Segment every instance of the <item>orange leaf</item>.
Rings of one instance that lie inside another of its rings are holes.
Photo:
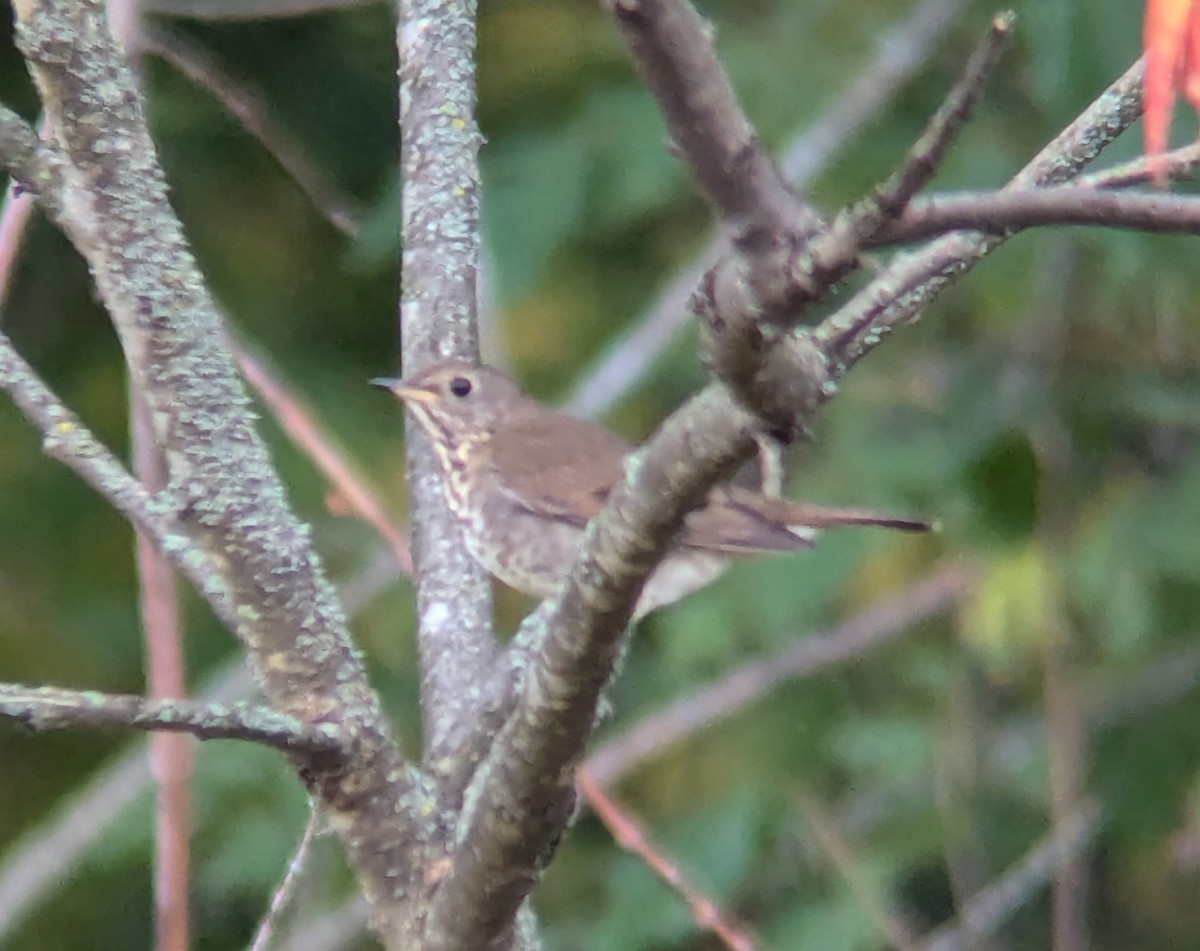
[[[1200,3],[1195,0],[1147,0],[1144,27],[1146,66],[1144,89],[1145,114],[1144,118],[1145,148],[1154,179],[1161,185],[1165,180],[1165,168],[1160,158],[1166,147],[1176,93],[1181,87],[1190,101],[1200,112]]]

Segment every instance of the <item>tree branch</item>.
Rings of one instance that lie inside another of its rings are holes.
[[[987,255],[1002,245],[1005,237],[968,232],[947,235],[917,252],[898,256],[860,292],[821,324],[814,336],[817,343],[827,354],[836,376],[840,376],[882,341],[894,329],[917,319],[925,306]],[[1140,116],[1143,66],[1139,60],[1013,178],[1008,187],[1015,190],[1058,185],[1075,177]]]
[[[508,722],[495,739],[465,800],[469,810],[462,819],[452,873],[434,896],[427,933],[435,948],[500,948],[505,925],[529,891],[573,809],[572,772],[593,729],[599,699],[623,647],[625,631],[644,580],[680,527],[686,514],[702,500],[718,477],[752,454],[754,419],[734,404],[722,388],[709,388],[667,420],[647,445],[627,465],[627,480],[613,490],[603,511],[588,526],[581,555],[563,592],[528,618],[518,638],[529,647],[515,661],[518,697]]]
[[[961,951],[975,947],[980,939],[989,935],[1014,911],[1024,906],[1033,894],[1046,886],[1060,868],[1074,860],[1093,843],[1101,827],[1101,809],[1093,803],[1087,805],[1039,842],[999,878],[970,899],[960,915],[958,922],[941,929],[920,945],[919,951]]]
[[[871,243],[876,246],[904,243],[964,229],[993,233],[1012,233],[1030,227],[1052,225],[1084,225],[1151,232],[1192,234],[1200,232],[1200,199],[1167,194],[1142,194],[1118,193],[1081,185],[1036,189],[1007,189],[997,192],[934,195],[913,202],[902,215]]]
[[[722,260],[707,274],[692,302],[703,328],[702,347],[709,370],[774,431],[792,439],[803,431],[802,420],[831,393],[835,378],[823,356],[804,336],[789,334],[811,306],[859,266],[861,253],[904,209],[914,193],[930,179],[953,138],[965,122],[986,77],[999,58],[1011,34],[1012,17],[996,17],[956,83],[899,170],[864,198],[839,212],[829,225],[809,234],[805,223],[785,224],[772,238],[736,242],[735,253]]]
[[[916,10],[903,16],[879,41],[874,60],[852,83],[831,101],[817,120],[798,132],[777,161],[793,192],[799,194],[830,160],[884,106],[927,58],[937,39],[949,28],[962,6],[962,0],[924,0]],[[626,332],[611,345],[573,387],[563,406],[569,412],[592,419],[601,415],[635,386],[664,348],[690,316],[688,300],[705,275],[728,251],[727,235],[716,229],[693,263],[677,275]]]
[[[885,599],[830,631],[804,634],[778,654],[754,660],[650,714],[595,749],[584,763],[592,777],[603,787],[611,787],[631,771],[685,739],[738,712],[780,684],[820,673],[832,666],[861,658],[869,650],[889,642],[919,622],[945,609],[968,590],[975,571],[962,565],[949,565],[901,593]]]
[[[366,210],[357,200],[342,191],[337,185],[306,153],[305,149],[288,130],[274,118],[268,105],[246,83],[231,76],[216,57],[182,31],[169,28],[144,16],[135,35],[136,53],[156,55],[218,101],[283,169],[322,217],[341,233],[352,238],[358,235]]]
[[[987,33],[969,59],[961,75],[917,142],[911,149],[906,163],[861,204],[865,206],[861,215],[868,221],[890,221],[906,208],[911,200],[932,178],[950,145],[971,114],[985,83],[1011,39],[1015,16],[1011,12],[995,16]]]
[[[772,234],[798,221],[800,228],[816,229],[821,221],[814,211],[797,200],[739,105],[731,85],[713,49],[713,30],[686,0],[606,0],[641,75],[658,102],[676,152],[687,165],[704,196],[727,226],[748,234]]]
[[[562,594],[526,622],[514,670],[519,692],[511,718],[496,738],[465,799],[470,809],[463,819],[451,874],[435,895],[426,937],[437,947],[501,948],[516,910],[529,891],[569,817],[573,799],[570,777],[593,727],[598,703],[624,645],[623,634],[644,581],[680,528],[687,513],[701,502],[717,480],[751,455],[762,423],[719,387],[710,387],[672,416],[627,465],[625,481],[610,494],[604,509],[587,530],[582,553]],[[659,103],[685,161],[726,223],[739,228],[729,295],[709,298],[710,325],[732,328],[714,350],[737,348],[742,377],[774,400],[762,416],[782,426],[806,425],[827,397],[828,369],[823,354],[800,336],[763,346],[763,313],[771,306],[790,306],[812,286],[798,269],[784,267],[809,220],[803,207],[791,198],[737,105],[701,20],[684,0],[616,0],[613,11]],[[944,112],[935,125],[951,127],[962,110]],[[829,237],[835,251],[844,245],[842,234]]]
[[[190,544],[187,532],[176,516],[169,500],[154,497],[47,387],[13,347],[9,338],[0,332],[0,388],[6,391],[23,414],[43,434],[43,448],[47,454],[69,467],[151,540],[160,551],[169,553],[220,619],[231,627],[238,623],[233,594],[206,555]]]
[[[0,945],[15,931],[39,903],[55,892],[69,886],[83,859],[110,821],[132,806],[144,793],[152,778],[146,743],[134,744],[103,767],[79,789],[54,806],[44,821],[17,841],[0,859]],[[255,691],[243,659],[238,655],[201,690],[198,703],[230,705]],[[351,615],[359,613],[396,575],[394,567],[385,577],[371,567],[340,588],[341,601]]]
[[[707,388],[666,421],[647,446],[629,461],[625,481],[612,492],[603,511],[589,526],[580,557],[563,592],[528,621],[522,635],[532,646],[526,665],[518,661],[519,695],[513,717],[497,738],[465,801],[474,808],[464,819],[452,871],[436,895],[429,926],[451,946],[490,947],[536,879],[537,870],[560,833],[567,811],[567,781],[592,727],[596,705],[622,646],[622,630],[645,576],[681,524],[685,513],[702,499],[716,479],[752,454],[760,414],[773,423],[786,420],[791,432],[806,429],[850,363],[831,361],[827,341],[817,334],[797,333],[761,339],[745,377],[772,401],[767,412],[755,401],[755,415],[733,402],[721,386]],[[709,324],[739,324],[743,332],[763,334],[764,302],[813,297],[811,255],[796,254],[797,267],[778,267],[770,294],[755,287],[754,274],[769,276],[770,257],[756,245],[754,261],[736,261],[722,295],[706,285]],[[1057,142],[1043,184],[1073,174],[1095,156],[1128,110],[1120,94],[1085,114]],[[712,49],[707,41],[686,42],[676,33],[657,54],[684,59],[703,76],[707,67],[693,63]],[[754,203],[743,194],[709,182],[710,201],[721,194],[742,212]],[[658,4],[617,4],[618,17],[635,15],[640,29]],[[689,100],[683,91],[675,104],[663,103],[670,125],[682,124]],[[675,28],[692,30],[699,21],[683,15]],[[693,117],[699,127],[711,122],[717,112]],[[889,300],[896,301],[905,291],[893,288]],[[862,345],[868,350],[878,343],[872,337]],[[792,254],[783,244],[783,261]]]
[[[477,285],[480,254],[478,149],[481,139],[476,125],[474,60],[476,3],[472,0],[401,0],[397,39],[400,59],[400,99],[403,277],[400,322],[404,374],[410,374],[448,356],[478,361]],[[418,641],[422,674],[421,701],[426,742],[425,761],[433,765],[452,755],[475,711],[481,687],[491,672],[497,648],[492,632],[491,585],[485,571],[468,555],[458,520],[449,512],[441,488],[441,469],[428,438],[410,416],[406,428],[406,473],[411,497],[413,555],[420,569],[417,581]]]
[[[145,400],[167,464],[172,501],[186,538],[203,550],[233,602],[217,606],[243,642],[270,702],[282,712],[306,722],[337,719],[346,733],[345,756],[304,773],[312,789],[330,814],[383,931],[405,919],[400,898],[415,875],[413,842],[428,836],[432,820],[418,802],[402,806],[408,796],[423,799],[423,778],[399,755],[346,628],[345,619],[310,544],[309,530],[292,515],[279,480],[250,421],[249,404],[224,343],[217,309],[204,285],[169,202],[133,79],[109,30],[100,0],[60,4],[31,0],[16,7],[18,46],[28,62],[56,138],[49,150],[9,149],[11,121],[0,126],[0,149],[10,167],[56,151],[59,163],[42,162],[42,170],[64,171],[58,184],[45,174],[34,186],[86,260],[124,349],[134,384]],[[163,551],[185,572],[191,547],[178,545]]]
[[[620,847],[638,856],[651,871],[687,902],[697,926],[713,934],[730,951],[757,951],[759,945],[747,927],[730,919],[717,904],[692,883],[675,862],[653,844],[638,819],[616,801],[585,767],[579,768],[578,779],[580,791]]]
[[[35,731],[78,727],[95,728],[123,728],[146,731],[164,731],[190,734],[202,740],[237,739],[265,745],[281,751],[321,759],[333,754],[341,755],[346,739],[340,727],[332,723],[311,725],[267,707],[242,703],[226,705],[169,699],[151,700],[136,696],[0,683],[0,717],[15,720]]]

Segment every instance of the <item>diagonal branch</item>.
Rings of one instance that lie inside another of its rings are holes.
[[[136,53],[158,56],[217,100],[284,170],[324,219],[345,236],[355,238],[367,211],[352,197],[342,192],[328,174],[307,155],[304,146],[281,124],[274,118],[267,103],[252,91],[249,84],[230,75],[217,58],[181,30],[168,28],[150,18],[143,17],[135,34]]]
[[[962,0],[926,0],[904,17],[880,39],[873,62],[828,104],[819,118],[795,136],[777,160],[794,193],[801,193],[842,147],[891,100],[899,89],[927,59],[938,38],[951,26],[962,7]],[[706,273],[728,252],[726,235],[716,231],[691,265],[674,277],[635,324],[607,348],[566,397],[563,407],[573,414],[595,419],[632,389],[689,317],[688,300]]]
[[[563,592],[526,620],[519,638],[530,647],[514,664],[520,692],[506,726],[495,739],[465,800],[472,807],[463,819],[452,874],[434,896],[427,931],[428,948],[478,947],[481,951],[504,947],[505,929],[548,858],[574,807],[572,772],[592,731],[601,694],[612,675],[636,599],[648,574],[683,523],[684,516],[702,500],[719,476],[753,454],[755,419],[734,404],[722,388],[709,388],[672,415],[627,465],[627,480],[613,490],[603,511],[589,524],[580,557]]]
[[[986,35],[969,59],[960,77],[910,152],[906,163],[876,190],[867,203],[876,209],[870,216],[890,220],[907,207],[910,201],[932,178],[954,139],[969,118],[985,83],[1011,39],[1015,16],[1010,12],[995,16]]]
[[[322,423],[280,377],[271,370],[266,359],[246,343],[230,334],[228,339],[234,356],[246,381],[268,407],[283,430],[341,495],[350,508],[377,533],[387,545],[404,575],[411,578],[414,570],[412,555],[402,533],[387,514],[377,495],[355,468]]]
[[[638,856],[648,868],[687,902],[697,925],[715,935],[729,951],[757,951],[759,944],[744,926],[730,920],[716,903],[690,882],[680,868],[651,842],[641,823],[625,808],[618,803],[584,765],[578,772],[579,789],[593,810],[613,836],[618,845]]]
[[[915,320],[932,300],[1006,240],[1001,236],[967,232],[947,235],[919,251],[897,257],[861,291],[820,325],[815,337],[839,375],[877,346],[893,329]],[[1056,186],[1074,178],[1142,114],[1141,88],[1143,67],[1139,60],[1013,178],[1010,189]]]
[[[919,622],[942,610],[969,591],[974,572],[968,567],[956,564],[940,569],[908,590],[879,602],[830,631],[803,635],[780,653],[745,664],[652,713],[623,732],[599,745],[584,763],[595,782],[609,788],[640,765],[717,722],[731,716],[782,683],[819,673],[834,665],[861,658],[868,650],[889,642]]]
[[[819,215],[796,199],[740,106],[728,78],[713,49],[713,30],[686,0],[606,0],[641,75],[660,106],[673,145],[717,215],[736,230],[757,234],[772,234],[796,222],[804,231],[819,228]]]
[[[1093,845],[1102,827],[1102,809],[1092,801],[1083,805],[1070,819],[1062,823],[1022,856],[1002,875],[970,899],[964,907],[957,923],[939,929],[919,946],[919,951],[966,951],[977,946],[980,939],[992,934],[1015,911],[1027,905],[1031,897],[1053,879],[1058,870],[1075,859]]]
[[[1100,188],[1124,188],[1153,181],[1151,163],[1145,156],[1079,178],[1077,184]],[[1161,164],[1161,171],[1169,180],[1184,180],[1195,177],[1197,169],[1200,165],[1200,143],[1193,143],[1155,157],[1155,165]]]
[[[232,593],[209,559],[189,544],[186,530],[175,514],[169,500],[153,496],[48,388],[16,351],[8,337],[0,332],[0,388],[6,391],[23,414],[43,434],[43,447],[46,453],[72,469],[154,543],[159,551],[172,554],[173,559],[223,622],[232,627],[238,622]]]

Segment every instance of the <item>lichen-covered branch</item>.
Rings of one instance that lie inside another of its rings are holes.
[[[0,718],[12,719],[36,731],[77,727],[187,733],[201,740],[234,739],[261,744],[286,752],[318,759],[340,754],[343,743],[340,728],[334,723],[309,724],[265,706],[245,703],[226,705],[175,699],[152,700],[137,696],[0,683]]]
[[[834,373],[839,376],[874,348],[895,328],[915,320],[932,300],[991,252],[1001,246],[1008,236],[973,232],[948,234],[919,250],[897,256],[869,284],[823,322],[815,334],[818,342],[827,353]],[[1013,178],[1009,188],[1022,189],[1059,185],[1074,178],[1142,114],[1141,90],[1143,66],[1139,60]]]
[[[236,606],[231,592],[206,554],[194,547],[169,498],[151,494],[51,391],[17,352],[7,336],[0,332],[0,386],[25,416],[42,434],[42,444],[46,453],[72,469],[155,544],[160,551],[171,553],[175,562],[222,621],[231,626],[237,623]]]
[[[397,39],[400,59],[401,204],[403,249],[400,330],[404,373],[410,375],[442,357],[478,360],[477,287],[481,243],[478,152],[481,140],[475,117],[475,0],[401,0]],[[497,651],[492,631],[491,586],[484,570],[468,555],[458,522],[448,510],[440,486],[441,470],[428,437],[412,421],[406,428],[406,475],[410,489],[413,555],[419,570],[417,579],[418,643],[422,673],[422,703],[426,763],[447,770],[475,711]]]
[[[344,756],[311,764],[304,774],[341,837],[382,929],[404,917],[398,897],[415,874],[413,845],[430,835],[424,781],[400,756],[346,629],[345,620],[313,550],[308,529],[291,514],[282,487],[251,421],[249,405],[224,342],[217,310],[199,274],[167,196],[134,81],[105,21],[104,5],[97,0],[60,4],[33,0],[17,5],[17,40],[41,96],[53,138],[45,148],[56,155],[63,180],[54,195],[54,181],[40,181],[37,190],[86,261],[125,351],[133,382],[145,400],[169,471],[167,498],[190,544],[163,552],[182,568],[199,553],[209,559],[232,600],[232,623],[274,708],[309,724],[334,719],[343,730]],[[29,155],[6,151],[5,161],[17,165]]]

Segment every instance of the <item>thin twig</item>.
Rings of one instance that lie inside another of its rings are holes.
[[[625,807],[619,805],[605,790],[587,768],[583,767],[577,772],[577,786],[597,816],[609,830],[618,845],[640,857],[650,870],[686,900],[692,911],[693,919],[699,927],[711,932],[731,951],[754,951],[758,946],[753,937],[742,927],[730,921],[715,902],[690,883],[678,865],[652,843],[639,822]]]
[[[1080,177],[1077,184],[1100,188],[1124,188],[1149,182],[1153,179],[1150,163],[1144,156],[1104,170]],[[1166,153],[1159,157],[1166,178],[1170,180],[1183,180],[1194,178],[1200,163],[1200,141]]]
[[[890,947],[905,951],[913,951],[916,943],[908,925],[886,905],[877,888],[865,873],[863,863],[831,817],[826,814],[815,798],[797,790],[792,795],[819,845],[845,883],[870,922]]]
[[[966,565],[954,564],[941,568],[903,592],[883,600],[830,631],[805,634],[779,654],[748,663],[656,711],[598,747],[585,762],[590,774],[602,785],[609,788],[635,768],[687,738],[749,706],[779,684],[818,673],[836,664],[858,660],[870,650],[901,635],[915,624],[949,607],[969,590],[976,571]]]
[[[840,213],[830,226],[799,247],[790,281],[783,283],[769,274],[759,278],[761,303],[768,309],[767,318],[788,327],[796,325],[806,305],[823,298],[832,286],[859,266],[861,252],[868,247],[898,219],[918,190],[932,178],[956,134],[962,129],[986,80],[1010,41],[1014,17],[1003,14],[994,19],[957,80],[907,156],[905,163],[867,196]],[[731,376],[721,372],[721,379],[738,386],[751,405],[759,405],[762,397],[741,385],[745,367]],[[761,345],[751,337],[746,346],[747,350]],[[747,365],[752,362],[749,354],[739,362]]]
[[[272,116],[267,102],[250,91],[247,82],[235,80],[207,50],[181,32],[143,18],[137,37],[139,51],[157,56],[214,97],[279,164],[305,195],[320,215],[344,235],[354,237],[358,234],[365,211],[357,201],[340,191],[324,171],[317,167],[303,146]]]
[[[794,192],[801,193],[847,143],[878,113],[927,58],[933,46],[962,8],[962,0],[926,0],[880,40],[874,60],[826,107],[820,117],[790,141],[778,162]],[[689,300],[704,276],[728,250],[727,235],[715,231],[693,263],[671,280],[648,309],[622,334],[578,380],[562,404],[569,413],[589,418],[600,417],[637,385],[665,347],[690,318]]]
[[[1200,234],[1200,199],[1167,194],[1132,193],[1104,190],[1080,184],[1040,189],[1034,188],[993,192],[934,195],[914,200],[901,217],[870,243],[878,247],[912,241],[967,229],[1008,236],[1028,227],[1078,225],[1160,233]]]
[[[267,951],[279,920],[294,896],[307,862],[311,847],[321,826],[321,814],[316,802],[310,798],[308,817],[301,837],[282,881],[274,893],[267,912],[260,923],[249,951]]]
[[[230,336],[230,347],[246,380],[271,411],[283,430],[329,481],[353,511],[376,531],[387,544],[404,574],[410,578],[413,573],[413,561],[407,542],[385,510],[377,495],[365,478],[355,471],[346,454],[337,446],[336,441],[313,413],[282,379],[270,370],[265,359],[246,344]]]
[[[975,938],[992,934],[1007,917],[1023,906],[1052,879],[1059,868],[1074,859],[1091,846],[1101,828],[1101,809],[1090,803],[1038,843],[998,879],[970,900],[955,923],[939,929],[919,946],[919,951],[965,951]]]
[[[152,768],[156,783],[154,882],[156,938],[155,951],[186,951],[189,947],[189,785],[192,769],[192,743],[187,736],[158,732],[150,737]],[[182,624],[175,575],[168,561],[156,548],[152,540],[138,532],[135,545],[143,637],[146,652],[147,694],[151,699],[181,699],[187,697]],[[165,483],[165,473],[145,404],[134,391],[130,393],[131,439],[135,474],[150,490],[161,491]]]
[[[962,6],[962,0],[926,0],[880,41],[875,59],[824,111],[818,119],[795,137],[785,148],[778,162],[794,191],[802,192],[846,143],[875,116],[926,59],[934,43],[950,25]],[[564,401],[566,411],[588,418],[600,417],[635,387],[690,316],[688,303],[697,285],[728,249],[727,235],[715,231],[693,263],[671,280],[647,310],[622,334],[578,380]]]
[[[736,242],[736,253],[718,263],[705,277],[692,302],[702,325],[702,358],[711,374],[727,387],[740,405],[752,411],[763,427],[793,438],[802,434],[812,416],[834,392],[842,368],[835,354],[826,353],[807,333],[791,333],[815,303],[860,266],[863,249],[899,215],[916,190],[931,177],[954,134],[962,127],[983,81],[1003,50],[1011,30],[1011,17],[996,17],[983,41],[900,171],[862,200],[841,211],[828,226],[813,227],[803,208],[782,207],[781,215],[793,214],[792,220],[775,219],[760,226],[779,225],[772,233],[745,232]]]
[[[352,946],[368,926],[369,908],[361,896],[352,895],[335,908],[302,917],[296,923],[286,941],[280,946],[279,951],[341,951]]]
[[[938,295],[1004,242],[1004,236],[967,232],[947,235],[915,253],[898,256],[840,309],[822,322],[815,334],[815,342],[823,349],[837,375],[843,374],[898,327],[916,320],[926,306]],[[1142,110],[1141,89],[1143,70],[1140,60],[1113,84],[1015,176],[1008,187],[1014,189],[1047,188],[1073,179],[1140,116]]]
[[[875,191],[872,201],[884,219],[894,218],[933,176],[951,144],[970,116],[985,83],[1011,39],[1015,16],[1008,12],[994,18],[986,35],[969,58],[961,75],[911,150],[905,164]]]

